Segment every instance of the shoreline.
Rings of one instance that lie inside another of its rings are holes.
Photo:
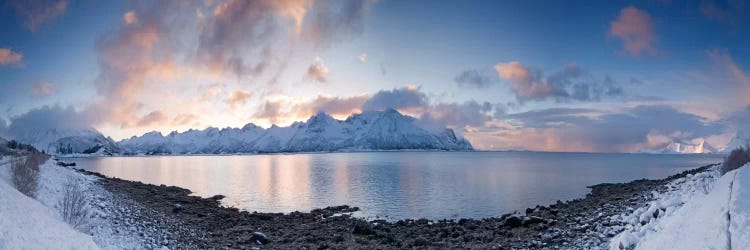
[[[181,228],[170,234],[174,238],[164,246],[172,247],[187,246],[202,248],[246,248],[257,247],[277,249],[300,248],[314,249],[327,248],[337,249],[358,248],[494,248],[498,249],[519,248],[588,248],[605,246],[611,237],[624,230],[624,223],[611,218],[643,206],[653,199],[652,192],[665,192],[664,184],[675,179],[707,170],[716,163],[681,172],[663,179],[653,180],[642,179],[620,184],[605,183],[589,186],[591,190],[584,198],[526,209],[525,213],[507,214],[481,219],[456,219],[432,221],[425,219],[410,219],[395,221],[377,220],[367,221],[350,215],[359,208],[344,205],[313,210],[309,212],[274,213],[249,212],[220,205],[221,195],[205,198],[190,195],[192,191],[179,187],[147,184],[119,179],[80,169],[73,169],[80,173],[101,177],[96,183],[113,194],[143,206],[150,215],[142,216],[147,222],[158,226],[159,220],[149,221],[153,218],[168,218],[183,222]],[[196,237],[195,232],[201,232],[201,237]]]

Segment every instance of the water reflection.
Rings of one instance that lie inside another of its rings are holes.
[[[227,195],[224,204],[252,211],[277,212],[308,211],[314,208],[345,204],[361,207],[365,216],[378,216],[394,219],[423,217],[433,219],[464,217],[480,218],[493,216],[531,206],[582,197],[588,192],[586,186],[603,182],[622,182],[642,178],[662,178],[686,169],[720,161],[721,156],[701,155],[686,156],[674,155],[670,156],[627,154],[580,154],[513,152],[385,152],[381,153],[345,153],[323,154],[215,156],[170,156],[87,158],[75,159],[79,167],[99,172],[106,175],[155,184],[174,185],[190,189],[198,195],[206,197],[218,194]]]

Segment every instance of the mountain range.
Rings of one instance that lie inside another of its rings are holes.
[[[155,131],[116,142],[93,129],[79,130],[69,130],[55,129],[11,137],[11,139],[30,144],[43,151],[59,154],[90,154],[101,155],[124,154],[221,154],[254,153],[308,152],[354,151],[403,150],[469,151],[474,149],[470,143],[447,127],[441,131],[431,131],[418,126],[415,118],[404,115],[393,109],[382,111],[368,111],[350,116],[345,120],[338,120],[325,113],[319,113],[302,122],[296,122],[286,127],[272,126],[268,130],[250,123],[240,128],[226,128],[220,129],[211,127],[201,130],[190,129],[184,132],[172,132],[167,135]]]

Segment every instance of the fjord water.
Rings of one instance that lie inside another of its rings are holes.
[[[74,159],[81,168],[124,179],[154,184],[173,185],[189,189],[199,196],[207,197],[218,194],[226,195],[223,204],[250,211],[277,212],[308,211],[312,209],[345,204],[360,207],[362,216],[391,219],[414,218],[442,219],[491,217],[537,205],[547,205],[557,201],[584,197],[589,192],[588,186],[600,183],[618,183],[644,178],[662,178],[689,169],[722,161],[720,155],[669,155],[515,152],[368,152],[361,153],[187,156],[158,156],[83,158]]]

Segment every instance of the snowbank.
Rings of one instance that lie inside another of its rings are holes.
[[[657,194],[658,199],[646,207],[638,209],[628,216],[624,216],[623,220],[627,222],[627,229],[613,238],[610,244],[610,249],[629,249],[633,246],[638,249],[750,249],[750,167],[746,166],[719,176],[718,168],[708,171],[676,180],[668,185],[669,191],[662,194]]]
[[[55,211],[43,205],[35,200],[24,195],[19,192],[8,183],[6,178],[0,178],[0,249],[98,249],[91,237],[75,230],[65,223],[57,218]]]

